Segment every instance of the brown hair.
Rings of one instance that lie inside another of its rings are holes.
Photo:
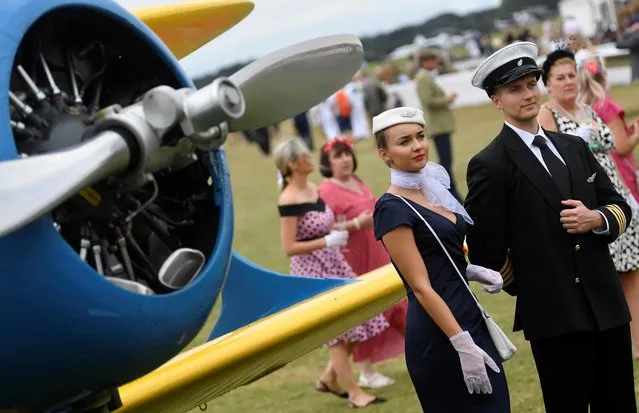
[[[387,149],[386,135],[385,132],[386,128],[375,133],[375,138],[376,144],[378,149]]]
[[[321,175],[327,178],[333,177],[332,167],[331,169],[329,155],[332,151],[337,157],[343,153],[348,153],[353,159],[353,172],[355,172],[358,164],[357,159],[354,152],[352,148],[348,143],[341,141],[335,141],[332,145],[329,150],[326,150],[331,143],[331,141],[323,145],[320,151],[320,165],[319,170]]]
[[[375,139],[378,150],[381,149],[387,149],[386,132],[386,128],[375,133]],[[391,165],[390,160],[389,162],[385,162],[388,167],[392,166]]]
[[[419,57],[418,57],[420,62],[424,61],[428,61],[435,60],[440,58],[440,54],[436,51],[432,49],[425,49],[419,52]]]

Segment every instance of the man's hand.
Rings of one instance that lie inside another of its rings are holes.
[[[602,228],[605,224],[602,216],[596,211],[588,209],[581,201],[575,200],[565,200],[561,203],[568,208],[561,211],[560,216],[560,221],[563,227],[571,234],[581,234],[586,233],[594,229]]]
[[[453,103],[456,99],[458,95],[456,92],[454,92],[449,95],[448,96],[448,101],[449,105]]]

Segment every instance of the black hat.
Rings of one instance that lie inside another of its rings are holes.
[[[555,63],[560,59],[564,58],[568,58],[574,61],[576,66],[575,57],[573,53],[566,49],[558,49],[548,54],[545,60],[542,65],[542,68],[544,72],[542,76],[542,80],[545,86],[547,83],[548,77],[550,70]]]
[[[531,42],[516,42],[504,47],[491,55],[478,66],[473,75],[471,82],[473,86],[485,90],[490,93],[496,88],[510,83],[527,75],[534,74],[539,78],[543,71],[537,66],[536,59],[538,55],[538,50],[536,45]]]

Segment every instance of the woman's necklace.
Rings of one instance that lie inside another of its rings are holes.
[[[580,121],[578,120],[579,114],[581,114],[581,118],[586,119],[587,117],[584,107],[577,103],[577,113],[576,115],[572,113],[565,108],[556,100],[555,101],[556,106],[568,117],[568,118],[574,122],[579,125],[584,120]]]
[[[424,200],[428,208],[434,210],[438,209],[442,209],[437,206],[420,191],[419,189],[415,190],[408,189],[410,194],[416,195],[415,199],[416,198],[420,198]],[[409,196],[408,198],[421,205],[421,202],[416,201],[416,200]],[[397,187],[404,190],[407,188],[405,188]]]
[[[578,114],[574,115],[566,109],[555,99],[555,103],[565,115],[567,117],[573,122],[574,122],[577,128],[584,124],[592,126],[598,128],[597,122],[593,119],[591,114],[586,110],[586,106],[578,104],[577,102]],[[587,142],[590,149],[595,152],[598,152],[601,148],[599,143],[595,140],[592,139]],[[577,117],[581,114],[580,118]]]

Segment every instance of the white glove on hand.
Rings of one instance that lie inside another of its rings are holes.
[[[597,132],[596,128],[590,125],[584,125],[579,127],[578,127],[576,131],[575,130],[575,135],[581,137],[585,142],[589,142],[597,133]]]
[[[450,342],[458,353],[465,383],[470,394],[475,393],[492,394],[492,388],[485,365],[487,364],[493,371],[499,374],[500,370],[497,365],[487,353],[474,343],[473,339],[466,330],[450,338]]]
[[[342,247],[346,245],[348,241],[348,231],[344,230],[333,230],[328,234],[324,238],[327,248],[335,248]]]
[[[499,272],[477,265],[469,264],[466,269],[466,274],[469,281],[475,281],[484,284],[483,290],[491,294],[500,292],[503,286],[503,279]]]

